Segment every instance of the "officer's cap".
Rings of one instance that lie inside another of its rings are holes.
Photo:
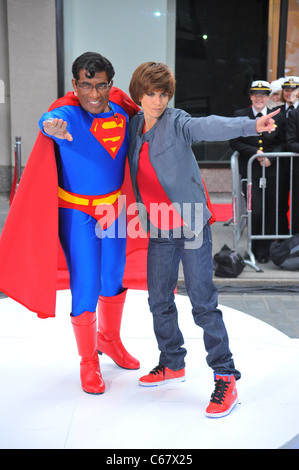
[[[255,94],[259,93],[260,94],[264,94],[269,95],[270,93],[270,86],[269,82],[262,80],[257,80],[252,82],[250,90],[250,94]]]
[[[295,76],[289,76],[291,77],[286,77],[282,86],[283,89],[289,89],[287,88],[296,89],[298,86],[299,88],[299,77]]]

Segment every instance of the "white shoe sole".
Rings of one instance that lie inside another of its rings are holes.
[[[145,387],[154,387],[164,385],[170,383],[178,383],[183,382],[185,381],[185,377],[180,377],[182,378],[177,378],[169,379],[162,381],[161,381],[154,383],[146,383],[139,380],[139,385]]]
[[[227,416],[233,409],[238,403],[239,402],[238,397],[233,403],[229,409],[224,412],[220,413],[207,413],[206,411],[205,415],[210,418],[221,418]]]

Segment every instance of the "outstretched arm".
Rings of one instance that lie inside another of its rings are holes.
[[[62,119],[54,118],[49,118],[43,122],[43,126],[44,132],[50,136],[53,136],[60,139],[65,139],[69,141],[72,141],[73,139],[72,135],[68,132],[67,127],[68,123]]]

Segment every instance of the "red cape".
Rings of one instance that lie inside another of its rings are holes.
[[[13,200],[0,238],[0,290],[7,295],[37,314],[41,318],[54,317],[56,305],[56,290],[69,288],[69,276],[64,255],[58,239],[58,182],[53,140],[39,132],[37,139],[25,167],[21,180]],[[127,253],[127,264],[125,272],[124,287],[146,289],[146,255],[148,240],[144,238],[135,240],[128,240]],[[124,108],[130,117],[136,113],[139,109],[126,94],[114,87],[110,91],[110,99]],[[78,106],[79,102],[74,93],[70,92],[64,97],[59,99],[50,107],[49,111],[57,107],[68,105]],[[127,205],[134,201],[132,187],[127,164],[125,185],[127,193]]]

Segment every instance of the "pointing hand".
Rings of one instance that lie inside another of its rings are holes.
[[[53,119],[47,119],[47,120],[43,122],[43,128],[45,133],[51,136],[55,136],[57,138],[61,139],[65,139],[69,141],[72,141],[73,139],[72,135],[67,131],[67,122],[62,119],[55,118]]]
[[[271,133],[271,132],[275,130],[277,126],[276,127],[275,120],[272,118],[280,112],[280,107],[279,109],[273,112],[259,118],[256,122],[256,129],[258,133],[265,132]]]

